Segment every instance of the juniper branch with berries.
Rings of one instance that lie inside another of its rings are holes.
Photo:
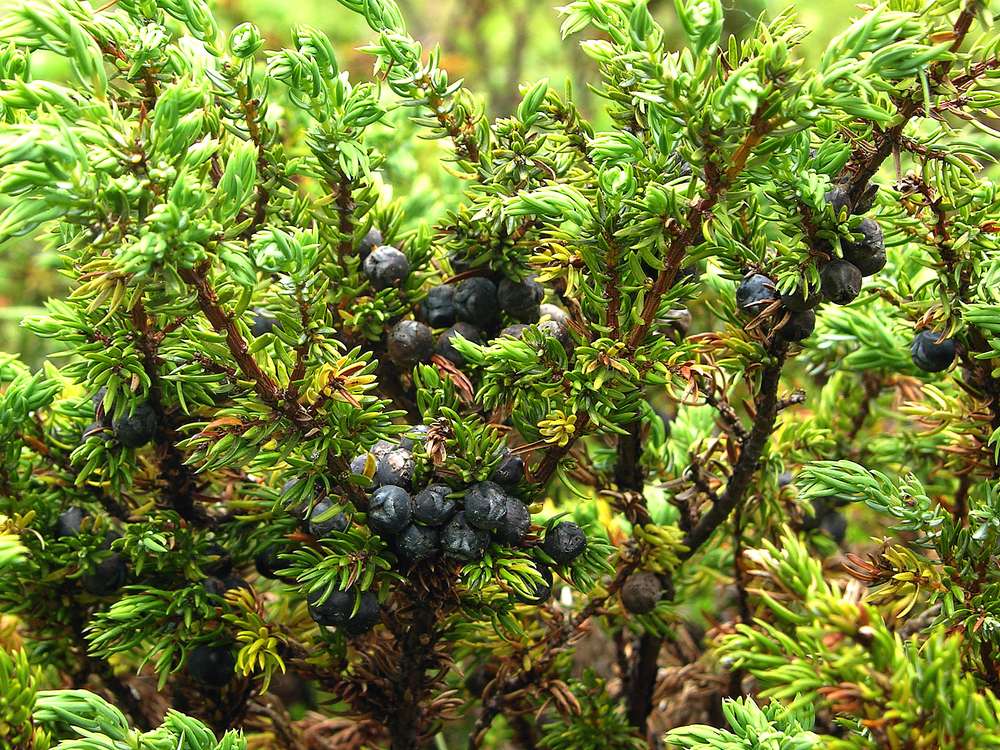
[[[758,20],[747,38],[722,40],[723,8],[716,0],[677,0],[686,47],[674,52],[643,0],[573,0],[561,8],[563,36],[591,33],[580,45],[598,67],[608,129],[600,130],[546,80],[524,86],[515,113],[490,123],[480,102],[410,35],[393,0],[340,0],[372,28],[373,81],[351,82],[324,34],[297,27],[292,48],[270,52],[250,22],[223,35],[203,0],[122,0],[95,10],[81,0],[30,0],[0,19],[0,240],[53,246],[73,289],[23,325],[64,349],[35,373],[13,356],[0,356],[0,740],[16,750],[123,746],[204,749],[440,746],[562,748],[755,747],[765,734],[778,747],[1000,746],[997,441],[1000,430],[998,251],[1000,205],[992,179],[999,38],[987,0],[914,0],[866,9],[811,67],[796,52],[806,32],[789,12]],[[393,193],[391,133],[422,133],[465,191],[441,191],[438,217],[409,216]],[[31,63],[48,51],[69,61],[71,85],[34,78]],[[849,521],[877,530],[876,544],[839,556]],[[606,665],[580,657],[585,648],[615,654]]]

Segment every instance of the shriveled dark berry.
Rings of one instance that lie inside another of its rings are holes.
[[[411,523],[402,531],[397,540],[397,547],[402,557],[408,561],[413,563],[421,561],[435,555],[439,550],[439,543],[440,533],[438,529],[428,526]]]
[[[861,195],[855,204],[852,213],[856,215],[862,215],[868,213],[873,207],[876,200],[879,189],[879,184],[868,184],[865,188]]]
[[[496,538],[502,543],[513,546],[520,544],[528,533],[531,525],[531,517],[527,508],[520,499],[507,495],[505,505],[505,513],[503,519],[494,532]]]
[[[333,512],[334,504],[330,499],[324,498],[315,504],[308,518],[308,530],[311,535],[318,538],[324,537],[333,532],[345,532],[351,523],[348,517],[342,512]]]
[[[374,592],[368,591],[362,594],[359,602],[357,612],[342,625],[341,629],[349,635],[353,637],[361,635],[371,630],[381,620],[380,608],[377,597]]]
[[[501,461],[491,474],[490,479],[498,484],[508,487],[518,484],[524,478],[524,462],[520,455],[508,453]]]
[[[483,338],[482,331],[469,323],[459,322],[442,333],[438,338],[435,349],[436,353],[458,366],[465,364],[464,356],[453,346],[452,341],[458,335],[474,343],[482,343]]]
[[[508,336],[517,339],[521,339],[525,331],[529,327],[525,324],[520,323],[507,326],[500,331],[500,336]]]
[[[433,526],[440,526],[444,524],[453,516],[456,506],[455,502],[448,497],[452,490],[446,485],[437,484],[431,485],[417,493],[413,498],[413,517],[421,523]]]
[[[397,447],[390,451],[382,458],[378,462],[374,479],[379,486],[392,485],[409,489],[411,485],[414,469],[414,458],[412,452],[402,447]]]
[[[882,270],[887,262],[883,231],[877,222],[869,218],[863,218],[853,233],[861,236],[859,240],[843,244],[843,251],[844,259],[856,266],[863,276],[871,276]]]
[[[544,552],[558,564],[567,564],[583,553],[587,545],[586,535],[577,523],[566,521],[556,524],[547,531],[543,545]]]
[[[744,314],[757,315],[778,296],[774,283],[769,277],[755,273],[744,277],[737,288],[736,293],[736,305]]]
[[[922,370],[929,372],[939,372],[947,369],[954,360],[956,352],[956,345],[954,339],[948,338],[941,339],[937,333],[929,330],[921,330],[915,337],[911,345],[911,357],[914,364]]]
[[[72,536],[79,534],[82,522],[86,515],[82,508],[76,507],[71,507],[61,513],[57,520],[55,531],[56,538],[60,538]]]
[[[846,260],[835,258],[823,266],[820,272],[823,294],[826,299],[837,305],[846,305],[855,299],[860,292],[862,284],[862,274],[856,266]]]
[[[816,313],[812,310],[803,310],[805,311],[789,313],[788,320],[784,323],[778,332],[781,337],[787,341],[801,341],[807,338],[814,332],[816,323]]]
[[[515,594],[515,598],[519,601],[526,604],[541,605],[548,601],[552,594],[554,580],[551,568],[547,565],[541,562],[536,561],[533,564],[541,576],[541,580],[536,584],[533,596],[527,597],[519,594]]]
[[[540,305],[544,296],[544,287],[534,279],[530,279],[520,282],[505,278],[500,281],[497,291],[497,299],[500,307],[505,313],[518,320],[530,322],[538,319]]]
[[[435,344],[433,334],[429,325],[413,320],[403,320],[396,324],[391,330],[388,336],[387,345],[389,356],[397,366],[408,369],[421,362],[428,362],[433,353]]]
[[[368,525],[375,531],[381,535],[395,535],[402,531],[410,522],[412,515],[412,498],[406,490],[398,486],[388,485],[379,488],[373,493],[369,504],[368,515]]]
[[[456,316],[458,320],[481,327],[488,327],[496,321],[499,311],[496,285],[486,277],[477,276],[460,281],[456,286],[454,298]]]
[[[507,497],[502,487],[492,481],[484,481],[474,484],[468,488],[464,497],[464,505],[465,517],[468,523],[480,529],[489,530],[495,529],[503,522],[506,512],[506,501]]]
[[[278,556],[283,550],[277,545],[272,545],[261,551],[255,558],[255,566],[257,571],[262,577],[274,580],[278,580],[288,583],[294,583],[297,581],[294,577],[286,575],[281,575],[277,572],[287,567],[287,563]]]
[[[800,287],[786,294],[781,294],[780,299],[783,307],[792,312],[802,312],[813,309],[819,305],[823,300],[822,293],[818,290],[808,290],[808,296],[805,289]]]
[[[422,302],[420,307],[423,320],[429,325],[435,328],[447,327],[454,324],[456,312],[454,299],[455,295],[455,287],[449,284],[442,284],[432,288]]]
[[[386,245],[382,245],[375,248],[363,262],[363,271],[374,289],[379,290],[400,285],[410,274],[410,265],[406,256],[396,248]]]
[[[377,228],[372,227],[360,241],[357,249],[360,259],[364,261],[376,247],[383,245],[384,239],[382,234]]]
[[[410,428],[408,432],[400,438],[399,446],[404,449],[412,452],[418,443],[423,444],[426,440],[428,429],[427,425],[417,425]]]
[[[85,574],[81,577],[81,584],[86,591],[96,596],[106,596],[118,590],[125,583],[127,576],[127,565],[125,560],[119,553],[111,553],[97,564],[92,572]]]
[[[470,561],[477,560],[482,558],[489,543],[489,533],[469,525],[466,520],[464,512],[458,512],[445,527],[441,536],[441,548],[446,555],[463,561]]]
[[[263,308],[255,308],[253,311],[253,317],[251,327],[251,333],[255,338],[271,332],[277,323],[277,318]]]
[[[208,646],[199,646],[189,654],[187,662],[187,672],[195,681],[214,687],[221,687],[229,683],[234,674],[236,660],[229,648]]]
[[[158,422],[154,409],[147,403],[142,403],[137,406],[132,414],[126,414],[114,420],[112,426],[115,437],[122,446],[129,448],[138,448],[152,441],[156,434]]]
[[[307,594],[307,601],[309,614],[316,623],[325,626],[335,626],[344,624],[351,618],[357,599],[356,589],[352,587],[346,590],[334,590],[324,597],[325,589],[321,589]]]
[[[622,586],[620,596],[625,609],[634,614],[645,614],[653,610],[663,594],[663,586],[658,576],[648,571],[642,571],[631,575],[627,578]]]

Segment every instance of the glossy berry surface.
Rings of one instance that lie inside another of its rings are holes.
[[[55,536],[58,538],[73,536],[79,534],[83,520],[86,514],[80,507],[71,507],[61,513],[57,520],[55,531]]]
[[[746,314],[757,315],[771,302],[777,297],[777,292],[771,279],[761,274],[748,274],[739,284],[736,291],[736,303],[738,308]]]
[[[458,512],[445,527],[441,535],[441,548],[446,555],[463,561],[470,561],[477,560],[482,558],[489,543],[489,536],[487,532],[471,526],[467,523],[463,512]]]
[[[397,366],[408,369],[421,362],[428,362],[433,353],[435,344],[433,334],[430,327],[426,324],[413,320],[402,320],[393,327],[388,335],[387,346],[389,356]]]
[[[624,607],[633,614],[645,614],[653,610],[663,594],[662,584],[658,576],[648,571],[643,571],[629,575],[622,587],[620,596]]]
[[[464,497],[464,508],[466,521],[473,526],[485,530],[492,530],[497,528],[505,518],[507,503],[507,496],[502,487],[492,481],[483,481],[468,487]]]
[[[187,672],[196,681],[212,687],[221,687],[229,683],[233,677],[236,660],[230,649],[222,647],[199,646],[189,654],[187,662]]]
[[[511,546],[518,545],[523,541],[531,526],[531,516],[523,502],[513,496],[507,496],[506,500],[504,517],[494,533],[498,541]]]
[[[809,290],[808,296],[802,288],[798,288],[789,293],[780,295],[781,304],[787,310],[793,312],[803,312],[807,310],[811,310],[818,306],[823,300],[822,293],[818,290]]]
[[[410,265],[406,256],[396,248],[387,245],[383,245],[374,249],[363,262],[363,272],[375,290],[380,290],[400,285],[410,274]]]
[[[436,353],[458,366],[464,365],[465,361],[463,356],[453,345],[452,340],[459,335],[474,343],[481,343],[483,339],[481,331],[472,324],[460,322],[443,332],[438,338],[435,348]]]
[[[394,535],[399,533],[410,523],[412,515],[412,499],[409,493],[401,487],[389,485],[381,487],[373,493],[369,504],[368,515],[368,524],[373,530],[382,535]]]
[[[440,533],[438,529],[428,526],[411,523],[400,534],[397,540],[397,547],[401,556],[409,562],[418,562],[431,557],[439,552],[439,545]]]
[[[423,320],[433,328],[439,328],[451,326],[456,322],[455,297],[455,287],[449,284],[442,284],[432,288],[421,303],[420,307]]]
[[[524,324],[519,323],[507,326],[500,331],[500,336],[508,336],[517,339],[521,339],[528,326]]]
[[[311,535],[318,538],[322,538],[333,532],[345,532],[351,523],[343,512],[332,513],[334,505],[331,500],[324,498],[315,504],[309,516],[308,523],[308,530]]]
[[[374,592],[367,591],[361,594],[356,613],[347,620],[340,628],[350,636],[359,636],[371,630],[381,620],[380,609],[377,597]]]
[[[455,513],[456,505],[454,501],[448,497],[452,490],[446,485],[436,484],[427,487],[414,495],[413,502],[413,517],[421,523],[433,526],[440,526],[446,523]]]
[[[543,551],[558,564],[567,564],[583,553],[587,545],[586,537],[579,525],[573,522],[560,522],[547,531],[543,545]]]
[[[376,484],[381,486],[392,485],[408,489],[410,488],[415,466],[412,452],[402,447],[396,447],[388,452],[378,462],[374,479]]]
[[[539,315],[539,306],[544,296],[544,287],[532,278],[519,282],[504,277],[497,288],[497,300],[501,309],[515,319],[527,322],[533,322],[537,320]]]
[[[847,189],[839,185],[835,185],[825,195],[825,200],[832,208],[835,216],[839,219],[844,211],[850,212],[851,207],[849,195]]]
[[[156,434],[158,423],[155,411],[149,404],[144,403],[138,405],[132,414],[126,414],[114,420],[112,426],[115,437],[121,445],[127,448],[137,448],[147,444],[152,441]]]
[[[859,269],[851,263],[843,259],[835,258],[824,265],[820,272],[822,291],[825,298],[836,305],[845,305],[851,302],[859,295],[862,284],[862,275]]]
[[[276,545],[272,545],[261,551],[255,558],[255,567],[257,571],[262,577],[274,580],[280,580],[287,583],[294,583],[295,579],[288,576],[279,575],[278,571],[287,567],[287,563],[278,556],[282,550]]]
[[[253,312],[251,328],[251,334],[255,337],[259,337],[268,333],[271,333],[277,323],[277,318],[264,309],[256,308]]]
[[[499,310],[496,284],[484,277],[472,277],[459,282],[456,287],[454,298],[456,316],[458,320],[481,327],[490,327],[498,317]]]
[[[353,612],[357,598],[356,590],[352,587],[346,590],[335,590],[324,596],[326,590],[320,589],[307,595],[308,611],[313,620],[320,625],[329,626],[343,625],[349,620]]]
[[[491,481],[506,487],[511,487],[518,484],[524,478],[524,462],[521,456],[509,453],[505,456],[494,470],[490,477]]]
[[[877,222],[869,218],[863,218],[853,233],[861,236],[857,241],[845,243],[843,249],[844,259],[856,266],[864,277],[871,276],[882,270],[885,266],[887,261],[883,231]]]
[[[384,239],[382,234],[379,229],[372,227],[360,241],[357,250],[362,261],[364,261],[376,247],[383,245]]]
[[[915,337],[911,345],[911,358],[913,362],[919,369],[929,372],[939,372],[947,369],[954,360],[956,352],[956,345],[954,339],[947,338],[939,340],[939,334],[929,330],[922,330]]]
[[[803,310],[805,311],[789,313],[787,320],[778,331],[779,335],[787,341],[792,341],[796,342],[801,341],[807,338],[814,332],[816,323],[816,313],[812,310]]]

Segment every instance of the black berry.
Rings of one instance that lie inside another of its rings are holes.
[[[783,307],[792,312],[802,312],[813,309],[819,305],[823,300],[822,293],[818,290],[808,290],[808,297],[806,291],[800,287],[789,293],[780,295],[780,299]]]
[[[456,312],[454,299],[455,295],[455,288],[447,283],[432,288],[421,303],[421,315],[427,324],[435,328],[447,327],[454,324]]]
[[[806,310],[799,312],[790,312],[787,320],[778,332],[781,337],[788,341],[801,341],[809,337],[815,329],[816,321],[816,313],[812,310]]]
[[[497,289],[495,283],[484,277],[472,277],[459,282],[456,288],[454,298],[456,317],[461,321],[481,327],[490,327],[498,317],[498,308]]]
[[[845,539],[847,527],[847,520],[842,512],[834,511],[824,516],[820,522],[820,529],[834,540],[837,544],[841,544]]]
[[[489,530],[496,529],[504,519],[506,512],[506,503],[507,497],[502,487],[492,481],[483,481],[468,487],[464,499],[465,518],[469,524],[480,529]]]
[[[569,327],[569,316],[567,312],[558,306],[546,303],[539,306],[539,313],[542,321],[537,325],[541,331],[555,338],[565,348],[569,348],[573,342]]]
[[[446,485],[437,484],[431,485],[417,493],[413,499],[413,517],[422,523],[434,526],[440,526],[444,524],[451,518],[455,511],[455,502],[448,497],[452,490]]]
[[[383,245],[384,239],[382,234],[377,228],[372,227],[360,241],[357,250],[362,263],[370,254],[374,248]]]
[[[251,328],[251,333],[255,338],[271,332],[277,323],[277,318],[264,309],[256,307],[253,311],[253,318]]]
[[[234,656],[228,648],[207,646],[199,646],[189,654],[187,664],[187,672],[194,680],[213,687],[221,687],[227,684],[233,677],[236,661]]]
[[[544,296],[544,287],[532,278],[521,282],[514,281],[508,278],[503,278],[500,283],[497,290],[497,298],[500,308],[509,315],[518,320],[532,322],[538,319],[539,313],[539,306]]]
[[[82,522],[85,517],[85,513],[80,507],[71,507],[60,514],[57,520],[55,531],[56,538],[60,538],[72,536],[79,534]]]
[[[399,285],[410,275],[410,265],[406,256],[396,248],[387,245],[383,245],[374,249],[363,262],[363,272],[375,290],[380,290]]]
[[[736,299],[737,307],[746,314],[757,315],[765,307],[777,297],[777,292],[771,279],[761,274],[749,274],[743,278],[736,290]]]
[[[426,559],[436,554],[439,548],[439,539],[440,533],[436,528],[410,523],[399,536],[397,540],[398,549],[402,557],[413,563]]]
[[[368,524],[375,531],[381,535],[395,535],[402,531],[410,522],[412,514],[412,499],[408,492],[400,487],[389,485],[377,489],[372,495],[368,511]]]
[[[389,356],[397,366],[408,369],[421,362],[428,362],[434,350],[434,338],[430,326],[414,320],[403,320],[396,324],[389,332],[387,346]]]
[[[357,612],[343,624],[342,629],[350,636],[359,636],[371,630],[380,620],[380,609],[377,597],[373,592],[367,591],[362,594],[359,602]]]
[[[515,593],[515,598],[519,601],[526,604],[541,605],[545,603],[551,597],[554,581],[552,572],[549,566],[543,563],[537,561],[533,563],[542,580],[535,584],[534,596],[526,597]]]
[[[558,564],[567,564],[584,552],[587,544],[586,536],[580,526],[573,522],[561,522],[547,530],[543,546],[544,552]]]
[[[377,460],[380,460],[393,450],[399,447],[397,444],[390,441],[379,439],[372,447],[370,452],[374,455]]]
[[[519,483],[524,478],[524,461],[520,456],[508,453],[494,470],[490,477],[491,481],[504,486],[510,487]]]
[[[414,469],[414,458],[412,452],[402,447],[396,447],[378,461],[374,480],[379,486],[392,485],[408,489],[411,485]]]
[[[825,200],[833,209],[834,215],[839,219],[844,211],[850,212],[851,208],[851,203],[847,189],[843,186],[839,185],[835,185],[832,189],[825,194]]]
[[[494,532],[497,539],[502,543],[513,546],[520,544],[528,533],[531,525],[531,517],[525,505],[518,498],[507,496],[505,506],[505,513],[503,519]]]
[[[861,235],[861,239],[855,242],[845,243],[843,250],[844,259],[856,266],[863,276],[871,276],[882,270],[887,263],[883,231],[877,222],[868,218],[863,218],[854,232]]]
[[[335,626],[344,624],[351,618],[357,598],[356,591],[353,587],[346,590],[335,590],[324,598],[324,589],[318,590],[307,595],[308,610],[311,617],[318,624],[326,626]]]
[[[415,448],[418,442],[422,444],[426,441],[426,437],[428,432],[428,427],[425,425],[417,425],[412,427],[404,436],[400,438],[399,445],[403,449],[411,451]]]
[[[662,583],[657,575],[645,571],[632,574],[627,578],[622,587],[620,596],[624,607],[633,614],[645,614],[653,610],[660,599],[663,591]]]
[[[205,579],[202,583],[203,587],[208,593],[222,597],[227,591],[238,588],[242,588],[248,590],[253,590],[248,582],[237,576],[228,576],[224,578],[210,577]]]
[[[279,575],[278,571],[287,567],[287,563],[278,556],[282,550],[278,545],[272,545],[261,551],[255,558],[255,566],[257,571],[262,577],[274,580],[278,580],[288,583],[296,583],[296,578],[289,576],[285,576]]]
[[[862,283],[862,275],[860,270],[853,264],[845,260],[835,258],[822,267],[820,274],[823,296],[831,302],[838,305],[846,305],[855,299],[860,292]]]
[[[927,330],[921,330],[916,336],[911,345],[911,357],[914,364],[922,370],[929,372],[939,372],[948,368],[954,360],[956,352],[955,340],[950,338],[941,339],[937,333]]]
[[[157,431],[158,423],[155,411],[148,403],[142,403],[137,406],[131,415],[126,415],[114,420],[112,426],[115,437],[120,444],[128,448],[138,448],[152,441]]]
[[[521,339],[528,326],[524,324],[519,323],[507,326],[500,331],[500,336],[508,336],[517,339]]]
[[[441,548],[446,555],[464,561],[470,561],[477,560],[482,558],[489,542],[489,537],[488,533],[477,528],[470,526],[466,521],[464,513],[458,512],[445,527],[441,536]]]
[[[127,575],[127,566],[124,558],[119,553],[111,553],[97,564],[92,572],[81,576],[81,584],[86,591],[97,596],[106,596],[118,590],[125,582]]]
[[[308,518],[308,530],[311,535],[318,538],[324,537],[334,531],[339,532],[345,532],[351,523],[343,512],[333,513],[334,504],[330,499],[324,498],[315,504]]]
[[[482,343],[482,331],[468,323],[459,322],[442,333],[438,338],[435,349],[436,353],[458,366],[464,365],[465,361],[463,356],[452,344],[452,339],[459,335],[473,343]]]

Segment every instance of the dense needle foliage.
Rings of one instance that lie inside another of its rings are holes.
[[[251,22],[223,34],[205,0],[27,0],[0,18],[0,242],[26,237],[58,255],[71,292],[23,325],[60,348],[38,371],[0,354],[0,745],[18,750],[454,747],[593,748],[1000,748],[1000,253],[1000,202],[993,175],[1000,40],[988,0],[896,0],[860,10],[812,67],[795,50],[807,33],[791,12],[760,20],[743,41],[724,37],[719,0],[676,0],[687,47],[672,51],[643,0],[573,0],[562,7],[563,29],[598,66],[608,128],[599,131],[576,109],[573,92],[544,80],[523,86],[515,115],[490,122],[481,103],[409,34],[394,0],[340,0],[371,26],[372,79],[348,80],[328,39],[310,27],[295,28],[293,47],[272,52]],[[442,167],[466,189],[434,222],[405,213],[392,181],[392,160],[426,138],[441,142]],[[69,84],[34,77],[33,66],[55,54],[73,69]]]

